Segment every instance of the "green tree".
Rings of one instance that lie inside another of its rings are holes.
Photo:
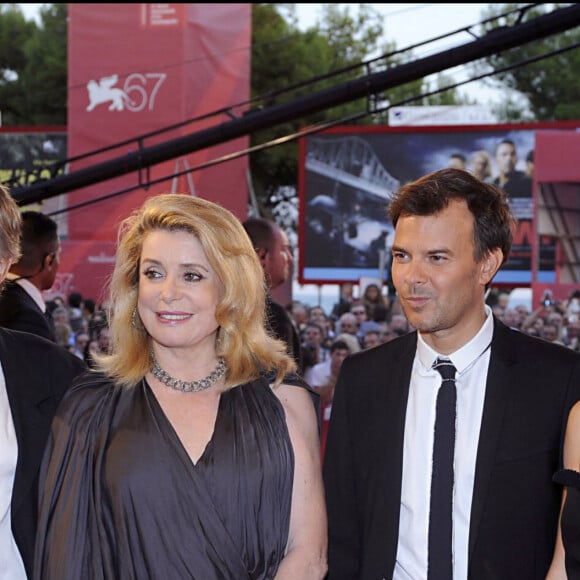
[[[353,14],[350,7],[337,4],[322,4],[320,20],[305,32],[299,30],[293,4],[254,4],[252,15],[253,34],[251,87],[253,98],[268,96],[262,102],[264,106],[282,103],[305,94],[323,90],[369,74],[397,66],[414,58],[412,51],[400,52],[392,41],[381,43],[384,33],[382,16],[369,5],[359,4]],[[315,127],[325,123],[373,124],[386,123],[386,113],[380,113],[387,105],[416,97],[416,104],[456,104],[462,102],[453,89],[423,99],[422,94],[429,90],[429,83],[418,80],[389,90],[382,94],[346,103],[252,134],[250,143],[255,147],[282,137],[295,134],[305,127]],[[298,171],[298,147],[295,140],[281,145],[256,151],[251,154],[251,171],[260,213],[269,215],[274,207],[295,197]],[[435,82],[441,88],[451,83],[444,76],[438,76]]]
[[[32,125],[66,125],[67,119],[68,62],[67,57],[67,3],[45,5],[40,11],[41,24],[26,42],[24,48],[26,62],[20,73],[21,81],[25,88],[26,98],[23,104],[23,113]]]
[[[26,97],[26,91],[21,75],[27,64],[27,55],[26,50],[27,44],[37,31],[37,25],[33,22],[27,22],[19,7],[15,4],[0,4],[0,98],[2,118],[2,123],[6,125],[26,124],[29,120],[24,111],[24,104]]]
[[[2,105],[2,120],[4,125],[66,125],[67,117],[67,4],[53,4],[43,6],[40,11],[40,26],[34,21],[26,21],[22,12],[17,4],[1,4],[0,9],[0,101]]]
[[[477,64],[476,69],[479,73],[490,70],[497,71],[487,83],[494,87],[506,89],[504,101],[500,103],[496,111],[503,121],[535,120],[542,121],[557,121],[580,119],[580,101],[578,97],[578,83],[577,72],[580,68],[580,50],[574,49],[528,64],[521,65],[524,61],[557,51],[580,41],[580,30],[576,28],[564,33],[550,36],[492,56]],[[561,7],[557,4],[547,5],[496,4],[491,6],[481,14],[484,19],[494,18],[520,7],[528,6],[524,16],[525,21]],[[482,31],[487,32],[501,26],[512,26],[516,21],[519,13],[515,12],[504,17],[485,24]]]

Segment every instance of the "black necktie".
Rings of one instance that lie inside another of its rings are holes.
[[[428,547],[428,580],[449,580],[453,579],[452,554],[452,517],[453,483],[454,479],[453,468],[455,437],[456,401],[455,368],[450,360],[437,358],[433,366],[441,375],[443,380],[437,396],[434,437],[432,479],[431,488]]]

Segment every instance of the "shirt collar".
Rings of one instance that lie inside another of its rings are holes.
[[[6,279],[14,281],[19,285],[26,291],[39,307],[43,313],[46,312],[46,304],[42,295],[41,291],[33,284],[29,280],[22,278],[17,275],[10,272],[6,275]]]
[[[439,357],[451,359],[459,374],[466,370],[473,362],[486,351],[491,342],[493,334],[493,318],[491,309],[486,303],[485,308],[486,318],[482,326],[476,335],[467,343],[459,349],[449,355],[443,355],[438,353],[425,342],[420,332],[418,332],[417,351],[417,357],[426,371],[431,369],[435,358]]]

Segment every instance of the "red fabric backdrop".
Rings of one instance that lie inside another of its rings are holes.
[[[251,4],[136,4],[69,4],[68,48],[69,52],[68,157],[74,157],[180,123],[247,100],[250,92]],[[247,156],[178,177],[175,173],[247,147],[247,137],[158,164],[141,172],[142,179],[152,181],[167,177],[163,182],[146,189],[144,187],[69,211],[67,217],[68,238],[64,243],[58,283],[50,294],[66,295],[74,290],[98,300],[114,259],[116,232],[119,221],[140,205],[146,196],[172,191],[197,195],[220,203],[244,220],[247,213]],[[134,172],[68,194],[68,206],[73,207],[139,185],[139,174]],[[142,147],[149,147],[231,120],[224,114],[144,141]],[[120,157],[139,146],[134,142],[130,145],[71,163],[70,172]]]

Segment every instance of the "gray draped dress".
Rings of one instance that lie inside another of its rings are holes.
[[[39,516],[34,576],[35,580],[145,580],[149,579],[242,580],[267,580],[274,576],[283,557],[288,539],[294,460],[283,409],[265,377],[224,392],[220,398],[214,433],[198,463],[192,462],[145,380],[133,389],[120,389],[102,375],[91,371],[66,394],[56,416],[41,469]],[[296,376],[291,382],[302,388],[309,388]]]

